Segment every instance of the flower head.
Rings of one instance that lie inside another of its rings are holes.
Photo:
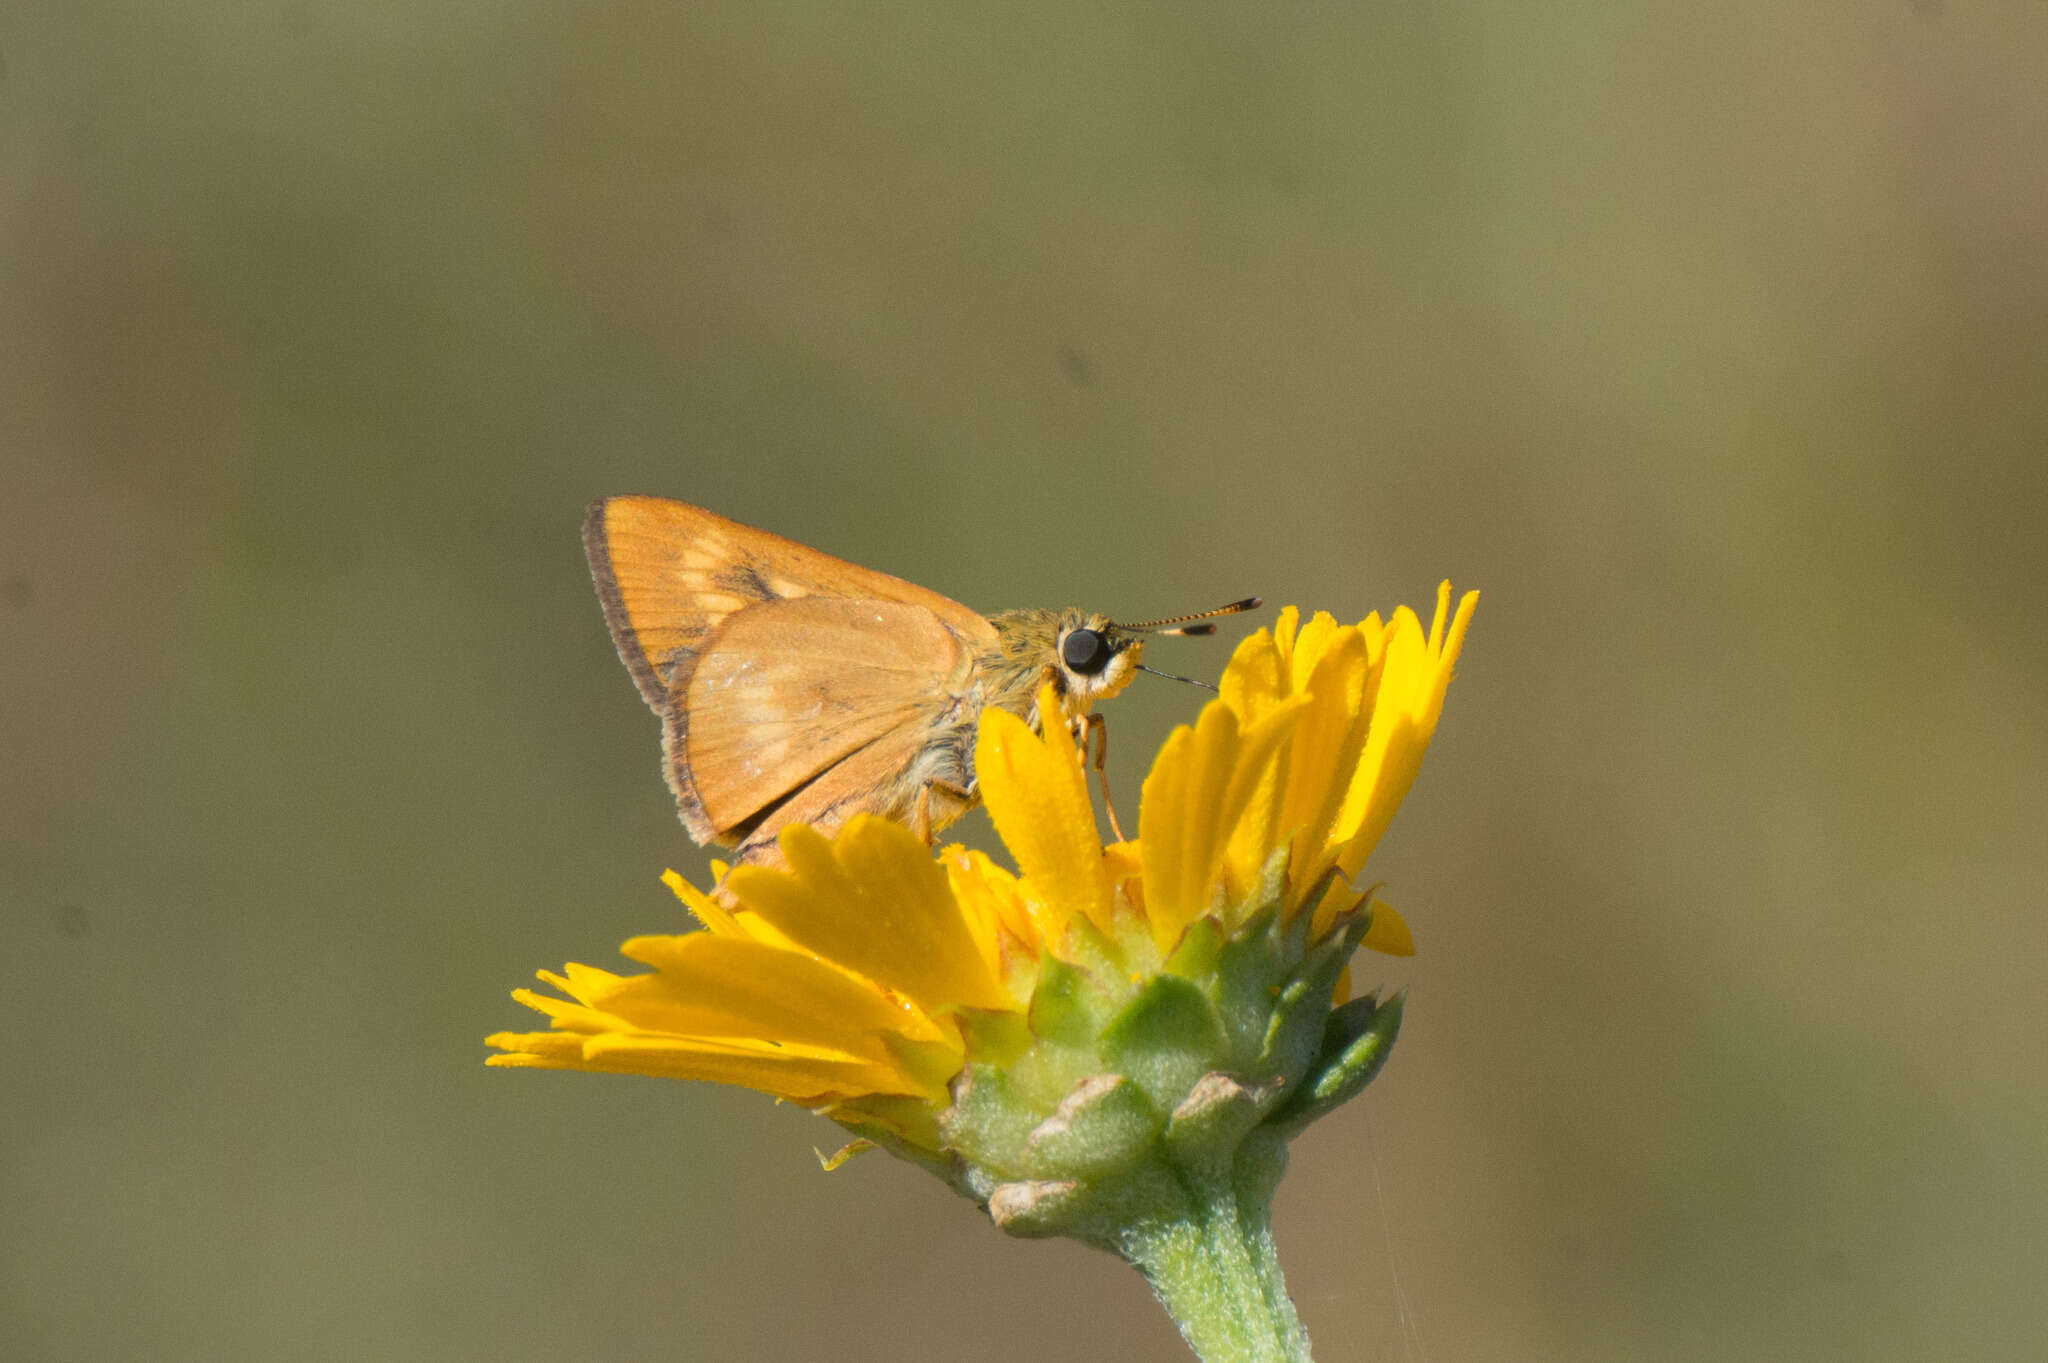
[[[1041,734],[1007,711],[983,712],[975,752],[976,780],[1016,871],[954,845],[934,854],[907,828],[872,815],[851,819],[834,839],[798,824],[779,835],[788,868],[739,867],[723,877],[724,903],[669,873],[665,880],[704,925],[699,933],[634,938],[622,950],[651,972],[624,976],[576,964],[542,977],[566,998],[519,990],[514,996],[550,1017],[550,1032],[493,1035],[494,1064],[655,1074],[749,1086],[825,1114],[862,1137],[841,1154],[876,1143],[939,1174],[1015,1235],[1068,1235],[1113,1251],[1139,1267],[1202,1357],[1307,1359],[1307,1340],[1283,1287],[1267,1215],[1292,1134],[1361,1090],[1382,1065],[1400,1024],[1402,999],[1348,998],[1347,961],[1359,944],[1400,955],[1413,950],[1402,919],[1356,882],[1413,778],[1432,734],[1477,593],[1452,606],[1444,583],[1428,632],[1407,608],[1351,626],[1289,610],[1235,650],[1215,701],[1168,738],[1143,785],[1136,841],[1102,844],[1072,733],[1057,722]],[[1048,688],[1037,713],[1060,714]]]
[[[862,1136],[938,1170],[1014,1230],[1092,1234],[1044,1186],[1127,1173],[1167,1150],[1242,1136],[1254,1125],[1289,1132],[1362,1086],[1390,1044],[1400,1000],[1330,1004],[1355,945],[1403,954],[1412,948],[1400,917],[1354,884],[1414,775],[1432,732],[1477,593],[1452,606],[1445,583],[1428,632],[1407,608],[1345,627],[1322,613],[1300,626],[1294,609],[1238,646],[1216,700],[1167,740],[1143,785],[1137,840],[1103,846],[1072,735],[1060,724],[1039,735],[1010,713],[985,711],[976,750],[977,782],[1017,870],[956,846],[932,854],[909,829],[873,816],[852,819],[834,839],[799,825],[781,834],[788,869],[740,867],[724,877],[725,904],[669,873],[666,881],[703,924],[702,932],[631,939],[622,951],[650,972],[625,976],[577,964],[541,976],[567,998],[520,990],[514,996],[551,1018],[552,1031],[492,1036],[493,1064],[654,1074],[749,1086],[825,1114]]]

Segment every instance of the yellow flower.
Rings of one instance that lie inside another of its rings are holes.
[[[1154,1141],[1189,1099],[1172,1085],[1220,1074],[1267,1086],[1259,1111],[1298,1114],[1331,990],[1352,943],[1403,954],[1411,949],[1400,917],[1352,884],[1409,786],[1430,738],[1477,593],[1451,608],[1445,583],[1428,633],[1407,608],[1345,627],[1321,613],[1299,628],[1293,607],[1235,650],[1215,701],[1167,740],[1143,786],[1137,842],[1102,845],[1073,736],[1060,725],[1041,735],[1007,712],[984,711],[975,756],[981,795],[1018,871],[954,846],[933,854],[905,827],[868,815],[851,820],[834,840],[800,825],[781,834],[788,869],[738,868],[723,879],[731,909],[670,873],[666,881],[704,925],[699,933],[633,938],[622,951],[652,972],[623,976],[576,964],[540,976],[568,998],[521,990],[514,997],[549,1016],[553,1031],[492,1036],[492,1064],[664,1075],[743,1085],[790,1100],[935,1167],[985,1202],[1004,1180],[1037,1178],[1087,1109],[1100,1132],[1088,1158]],[[1322,994],[1284,1064],[1273,1056],[1275,1024],[1239,1018],[1231,999],[1269,997],[1312,973]],[[1266,920],[1280,925],[1254,987],[1233,985],[1229,944]],[[1186,1062],[1161,1060],[1162,1017],[1200,1033]],[[990,1172],[960,1174],[963,1146]]]

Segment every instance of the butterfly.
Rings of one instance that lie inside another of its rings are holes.
[[[1052,685],[1064,721],[1079,738],[1092,729],[1106,746],[1106,731],[1091,707],[1125,689],[1140,665],[1144,634],[1213,634],[1210,618],[1255,608],[1255,597],[1195,615],[1125,625],[1077,608],[1012,610],[986,616],[935,592],[678,501],[625,495],[592,503],[583,528],[584,546],[614,644],[646,701],[662,719],[664,770],[686,831],[698,842],[733,849],[740,864],[779,865],[779,829],[796,821],[830,831],[858,812],[876,813],[911,826],[927,839],[979,802],[972,758],[979,715],[990,705],[1015,713],[1037,730],[1040,686]]]

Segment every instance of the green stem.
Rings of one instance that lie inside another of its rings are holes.
[[[1185,1214],[1175,1219],[1147,1219],[1122,1231],[1117,1248],[1144,1276],[1202,1363],[1311,1363],[1308,1339],[1286,1290],[1271,1235],[1267,1202],[1240,1199],[1229,1178],[1206,1178],[1182,1169],[1179,1174],[1186,1193]]]

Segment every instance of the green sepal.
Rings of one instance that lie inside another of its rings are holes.
[[[1318,1072],[1368,1031],[1381,1005],[1376,992],[1356,997],[1332,1009],[1327,1017],[1324,1034],[1318,1057]]]
[[[1111,1020],[1101,1035],[1101,1053],[1110,1066],[1133,1079],[1161,1109],[1171,1110],[1202,1075],[1223,1063],[1229,1049],[1220,1018],[1206,994],[1197,985],[1176,975],[1158,975],[1147,981],[1128,1005]]]
[[[1204,916],[1196,919],[1187,926],[1163,967],[1166,972],[1192,979],[1206,978],[1214,971],[1225,940],[1221,924],[1214,916]]]
[[[1355,952],[1370,926],[1370,914],[1362,907],[1358,910],[1338,918],[1324,936],[1305,950],[1297,972],[1304,976],[1318,972],[1331,986]]]
[[[933,1041],[913,1039],[898,1033],[885,1031],[876,1033],[876,1038],[906,1074],[923,1084],[941,1087],[947,1085],[959,1068],[959,1053],[949,1046]]]
[[[1262,1048],[1275,1000],[1293,971],[1283,953],[1284,933],[1280,930],[1278,905],[1270,905],[1241,924],[1221,947],[1209,987],[1231,1044],[1231,1054],[1243,1065],[1250,1065]]]
[[[1304,908],[1280,918],[1278,930],[1280,939],[1279,950],[1286,961],[1298,963],[1306,956],[1313,927],[1313,914]]]
[[[1213,1072],[1204,1075],[1174,1110],[1166,1128],[1165,1140],[1176,1161],[1186,1165],[1200,1162],[1227,1165],[1245,1134],[1255,1127],[1282,1089],[1282,1081],[1274,1079],[1250,1086],[1225,1073]]]
[[[975,1166],[1001,1177],[1013,1177],[1021,1170],[1024,1144],[1039,1118],[1030,1105],[1020,1097],[1006,1072],[986,1066],[969,1064],[952,1082],[952,1103],[939,1117],[937,1131],[944,1148],[955,1152]]]
[[[995,1185],[987,1200],[987,1211],[993,1223],[1006,1233],[1023,1238],[1045,1238],[1077,1234],[1098,1215],[1089,1187],[1077,1180],[1015,1180]]]
[[[1085,917],[1076,916],[1067,926],[1055,951],[1051,953],[1077,967],[1085,973],[1105,980],[1122,978],[1131,972],[1121,947]]]
[[[890,1147],[903,1142],[913,1143],[930,1153],[939,1149],[936,1118],[928,1102],[920,1097],[900,1095],[865,1095],[831,1107],[825,1114],[856,1134]]]
[[[1308,950],[1305,958],[1272,1005],[1265,1036],[1260,1049],[1257,1072],[1264,1075],[1285,1075],[1297,1081],[1317,1058],[1331,1049],[1326,1022],[1331,1012],[1329,1001],[1337,980],[1369,924],[1361,917],[1341,924]]]
[[[961,1007],[951,1010],[950,1015],[960,1028],[967,1061],[999,1068],[1008,1066],[1032,1044],[1033,1034],[1025,1015],[1012,1011]]]
[[[1255,1071],[1263,1076],[1278,1076],[1296,1081],[1302,1076],[1320,1048],[1332,982],[1319,980],[1312,976],[1298,976],[1286,985],[1274,1003]]]
[[[1331,1013],[1322,1053],[1296,1097],[1277,1114],[1277,1120],[1296,1130],[1354,1097],[1369,1084],[1383,1065],[1398,1034],[1406,994],[1398,994],[1380,1004],[1369,997],[1357,998]]]
[[[1127,1257],[1131,1234],[1145,1227],[1189,1222],[1196,1212],[1184,1177],[1162,1162],[1148,1159],[1121,1173],[1094,1179],[1020,1179],[995,1182],[981,1200],[994,1223],[1007,1233],[1026,1238],[1066,1236]]]
[[[895,1095],[868,1095],[833,1106],[825,1114],[853,1135],[910,1162],[923,1166],[950,1182],[956,1182],[957,1164],[942,1153],[938,1118],[924,1098]]]
[[[1137,1084],[1119,1074],[1097,1074],[1081,1081],[1060,1103],[1053,1114],[1031,1131],[1023,1148],[1023,1171],[1034,1178],[1091,1178],[1128,1168],[1146,1154],[1164,1123],[1160,1112]]]
[[[1057,957],[1047,956],[1043,962],[1036,988],[1032,994],[1027,1016],[1030,1030],[1038,1037],[1058,1045],[1081,1047],[1091,1046],[1099,1030],[1102,1005],[1098,991],[1087,972]]]

